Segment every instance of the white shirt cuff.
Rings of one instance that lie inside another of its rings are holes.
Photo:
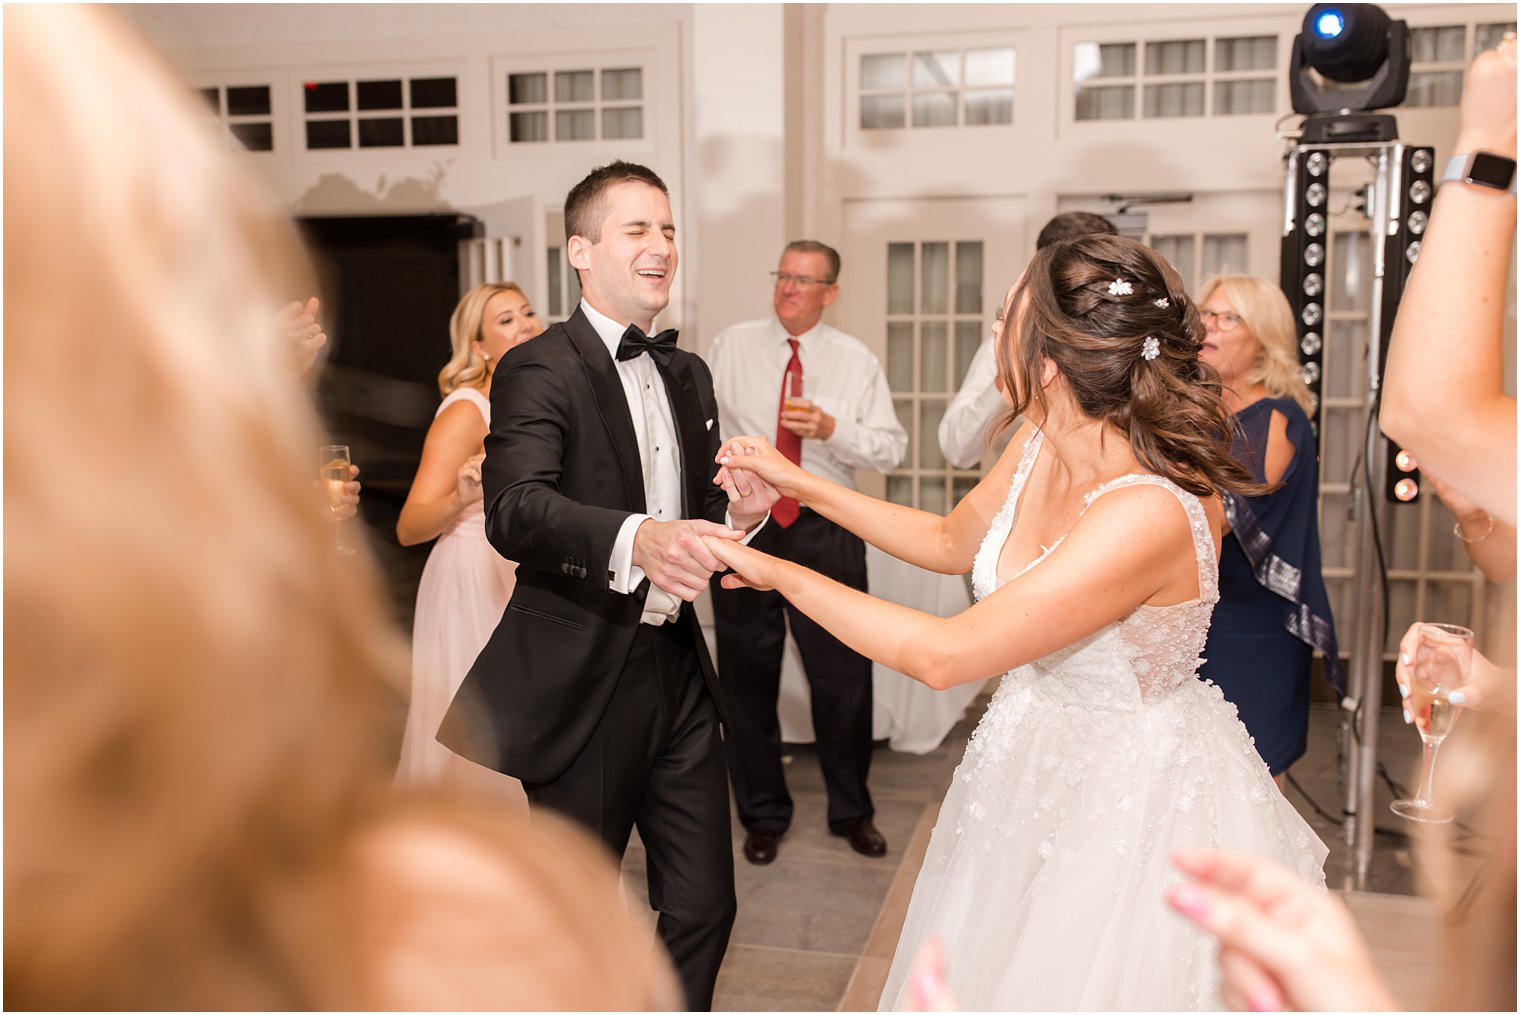
[[[739,540],[740,545],[748,545],[759,533],[763,529],[770,519],[770,513],[768,512],[756,526],[747,533]],[[727,528],[736,528],[731,513],[726,511],[724,523]]]
[[[609,590],[623,594],[631,594],[645,577],[643,570],[632,563],[634,535],[640,525],[652,516],[645,514],[630,514],[625,520],[617,535],[608,564]]]

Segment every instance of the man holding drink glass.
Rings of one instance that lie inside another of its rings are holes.
[[[890,473],[901,461],[908,444],[879,361],[861,341],[822,322],[823,311],[838,298],[839,254],[816,240],[798,240],[786,246],[774,278],[773,317],[736,324],[718,335],[709,353],[723,439],[739,434],[772,434],[780,452],[813,473],[854,489],[856,468]],[[718,667],[732,703],[726,746],[739,815],[747,830],[744,854],[752,864],[771,863],[794,810],[783,776],[777,706],[785,634],[789,623],[811,688],[814,728],[827,789],[829,828],[865,856],[882,857],[887,846],[872,822],[874,810],[867,787],[872,731],[872,664],[794,609],[776,592],[721,588],[713,582],[713,605],[717,629]],[[779,500],[752,545],[864,591],[867,587],[864,545],[857,537],[787,497]]]

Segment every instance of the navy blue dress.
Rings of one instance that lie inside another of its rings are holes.
[[[1317,444],[1309,418],[1292,399],[1265,398],[1239,411],[1233,454],[1263,484],[1268,433],[1273,410],[1287,417],[1287,436],[1295,452],[1278,490],[1258,498],[1226,494],[1223,501],[1232,531],[1224,541],[1219,570],[1220,598],[1214,612],[1200,675],[1216,684],[1234,705],[1274,777],[1305,753],[1308,723],[1309,683],[1313,652],[1317,647],[1324,655],[1326,674],[1340,695],[1345,687],[1322,570],[1317,511],[1318,493]]]

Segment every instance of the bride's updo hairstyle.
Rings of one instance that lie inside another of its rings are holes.
[[[1042,360],[1054,362],[1083,414],[1114,426],[1127,435],[1136,458],[1147,469],[1202,497],[1224,490],[1260,493],[1251,474],[1228,454],[1233,417],[1222,400],[1218,374],[1197,355],[1206,331],[1173,266],[1149,247],[1123,236],[1092,234],[1058,242],[1037,252],[1010,299],[1002,344],[997,350],[1000,379],[1014,404],[1003,425],[1026,411],[1037,398]]]

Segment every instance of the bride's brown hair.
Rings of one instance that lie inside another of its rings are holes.
[[[1050,360],[1063,376],[1082,414],[1112,425],[1126,435],[1142,466],[1200,497],[1224,490],[1250,494],[1262,492],[1249,472],[1228,453],[1234,417],[1222,400],[1219,376],[1198,355],[1205,331],[1175,269],[1148,246],[1121,236],[1093,234],[1058,242],[1037,252],[1009,300],[1003,340],[997,351],[999,376],[1014,405],[1002,425],[1026,411],[1035,399],[1043,361]],[[1144,358],[1148,345],[1156,355]]]

